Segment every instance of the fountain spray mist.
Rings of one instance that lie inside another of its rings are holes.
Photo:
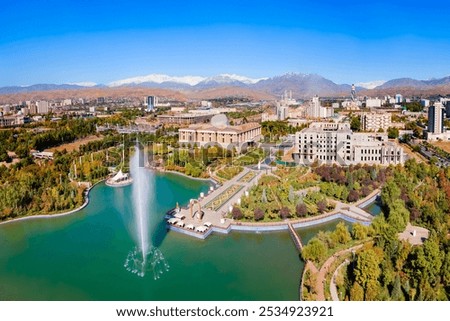
[[[124,265],[128,271],[135,273],[139,276],[144,277],[147,271],[153,271],[154,279],[158,279],[163,272],[169,270],[169,266],[165,260],[164,257],[159,249],[150,244],[150,232],[149,219],[150,209],[149,204],[151,189],[151,180],[145,167],[145,150],[140,148],[140,143],[136,141],[134,153],[130,161],[130,171],[133,179],[132,192],[133,213],[135,229],[134,234],[137,246],[128,255]]]
[[[144,165],[144,152],[140,147],[138,142],[136,141],[135,150],[130,162],[130,166],[131,176],[133,177],[132,194],[133,207],[135,215],[135,226],[138,239],[138,243],[142,254],[143,263],[145,263],[145,259],[149,249],[149,231],[148,220],[150,184]]]

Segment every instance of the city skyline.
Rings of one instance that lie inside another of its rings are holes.
[[[450,48],[446,15],[449,4],[436,0],[414,3],[401,0],[393,4],[383,0],[376,3],[363,3],[348,1],[337,5],[332,1],[300,1],[293,3],[286,1],[248,1],[243,4],[233,1],[216,4],[200,1],[188,3],[173,1],[169,4],[163,1],[136,1],[126,6],[120,1],[97,1],[93,2],[49,1],[44,4],[35,4],[23,1],[5,4],[0,25],[4,31],[0,37],[0,86],[29,85],[40,83],[69,83],[90,82],[106,84],[122,79],[151,74],[167,74],[173,76],[199,75],[208,77],[223,73],[244,75],[253,78],[271,77],[291,72],[319,74],[337,83],[356,83],[407,77],[418,79],[441,78],[449,75],[450,58],[447,54]]]

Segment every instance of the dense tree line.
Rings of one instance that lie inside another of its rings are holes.
[[[386,183],[383,187],[381,196],[383,209],[383,214],[375,218],[371,226],[371,232],[374,242],[366,245],[362,250],[356,253],[355,257],[348,266],[341,289],[345,294],[345,298],[351,300],[448,300],[450,296],[450,246],[448,238],[450,223],[450,168],[441,169],[435,166],[408,160],[404,167],[398,165],[394,171],[390,171]],[[422,245],[412,246],[407,241],[399,241],[398,232],[403,231],[408,222],[425,227],[430,230],[430,236]]]
[[[369,195],[374,190],[378,188],[384,184],[386,177],[393,169],[371,165],[352,165],[346,168],[336,165],[323,165],[313,169],[314,173],[318,174],[322,182],[319,185],[322,193],[330,197],[346,202],[354,202]]]
[[[59,171],[56,164],[49,164],[42,166],[33,163],[32,160],[27,160],[8,168],[0,165],[0,220],[4,220],[21,216],[33,214],[48,213],[71,209],[81,205],[83,201],[83,192],[84,188],[79,186],[75,183],[70,182],[66,173]]]
[[[261,129],[262,135],[267,139],[273,142],[277,142],[280,138],[289,134],[294,134],[299,131],[303,129],[308,126],[306,124],[301,126],[294,126],[290,125],[287,121],[265,121],[261,123],[262,128]]]

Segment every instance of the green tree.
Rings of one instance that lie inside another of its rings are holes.
[[[378,278],[381,274],[380,263],[382,258],[375,252],[373,248],[369,248],[369,249],[361,251],[357,256],[356,266],[354,270],[355,280],[358,284],[359,283],[366,291],[369,284],[372,283],[378,284]]]
[[[351,119],[350,126],[353,131],[360,131],[361,127],[361,123],[360,116],[353,116]]]
[[[355,301],[363,301],[364,299],[364,290],[362,286],[359,284],[360,283],[354,282],[350,290],[350,300]]]
[[[349,242],[351,240],[351,236],[345,223],[341,222],[339,222],[336,227],[335,231],[333,232],[332,233],[332,238],[337,242],[341,244],[345,244]]]
[[[381,197],[382,205],[386,208],[388,208],[393,202],[395,200],[399,199],[401,194],[401,191],[394,180],[394,179],[390,178],[392,179],[388,179],[386,183],[383,187],[381,193]]]
[[[395,278],[391,295],[392,300],[397,301],[404,301],[405,298],[404,297],[402,290],[400,276],[397,274]]]
[[[367,238],[369,229],[367,226],[360,224],[362,223],[356,222],[358,223],[353,224],[352,231],[352,235],[353,239],[358,240],[363,240]]]
[[[399,137],[399,129],[395,127],[389,127],[387,131],[388,135],[388,138],[393,139],[395,139]]]
[[[399,232],[403,231],[406,227],[409,220],[410,212],[405,208],[404,203],[401,199],[395,199],[392,204],[389,208],[389,212],[387,222],[398,232]]]
[[[303,247],[302,253],[302,257],[303,257],[305,261],[310,260],[315,262],[319,262],[325,258],[327,253],[327,248],[323,241],[320,240],[316,238],[314,238],[309,241],[307,245]]]

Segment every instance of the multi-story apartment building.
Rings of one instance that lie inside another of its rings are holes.
[[[444,124],[444,120],[446,112],[445,108],[441,102],[435,102],[434,105],[428,108],[428,126],[426,134],[427,140],[450,140],[450,132],[445,129]]]
[[[361,121],[362,129],[365,131],[377,131],[381,129],[385,131],[391,126],[391,114],[389,113],[363,113],[361,116]]]
[[[37,101],[36,104],[36,113],[39,114],[48,114],[49,112],[49,103],[46,101]]]
[[[371,164],[381,164],[385,165],[394,164],[400,164],[404,162],[404,156],[403,149],[396,144],[388,141],[387,135],[381,134],[353,133],[348,123],[312,123],[310,127],[296,133],[293,156],[296,162],[303,165],[310,165],[315,162],[332,164],[335,163],[343,166],[362,163]]]
[[[444,116],[445,112],[443,104],[435,101],[434,105],[429,107],[428,112],[428,132],[434,134],[439,134],[443,133],[444,129]]]

